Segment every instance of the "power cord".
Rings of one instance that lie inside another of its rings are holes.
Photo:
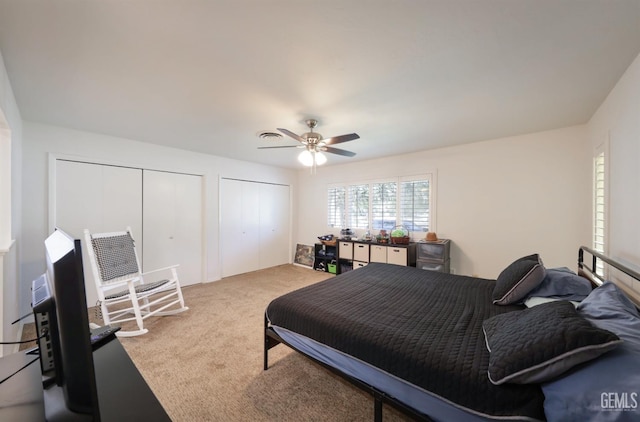
[[[44,329],[42,335],[34,339],[22,341],[12,342],[0,342],[0,344],[5,345],[18,344],[22,344],[31,342],[36,341],[48,335],[48,329]],[[8,380],[20,372],[39,359],[40,357],[38,356],[23,366],[13,373],[1,380],[0,379],[0,384],[1,384]]]
[[[1,380],[0,379],[0,384],[1,384],[13,377],[13,376],[17,374],[39,359],[40,357],[38,356],[16,371],[10,375]]]
[[[36,338],[28,340],[17,341],[13,342],[0,342],[0,345],[8,345],[23,344],[33,342],[43,338],[47,336],[48,334],[48,329],[44,328],[42,332],[42,335]]]

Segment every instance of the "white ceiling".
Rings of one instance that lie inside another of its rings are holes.
[[[283,127],[297,133],[306,132],[305,118],[319,119],[317,131],[328,137],[357,131],[362,138],[339,146],[357,153],[354,159],[330,155],[328,165],[545,130],[585,123],[640,51],[640,0],[268,0],[0,0],[0,47],[22,117],[27,120],[297,169],[296,149],[257,150],[258,146],[296,144],[289,138],[269,142],[256,137],[259,132]]]

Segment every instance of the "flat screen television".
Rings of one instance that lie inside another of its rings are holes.
[[[55,380],[55,384],[45,387],[45,409],[48,421],[63,420],[100,420],[91,341],[80,240],[74,238],[57,228],[45,241],[46,261],[47,267],[46,272],[32,283],[32,305],[39,331],[47,328],[49,340],[46,350],[42,350],[42,342],[40,342],[41,365],[45,376],[47,371]]]

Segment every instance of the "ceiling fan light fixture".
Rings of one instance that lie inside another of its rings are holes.
[[[326,163],[327,162],[327,158],[326,155],[321,152],[317,151],[314,155],[315,155],[315,161],[316,165],[322,165]]]
[[[298,161],[302,164],[307,167],[309,167],[313,166],[314,162],[314,157],[312,153],[308,150],[305,150],[300,153],[298,157]]]

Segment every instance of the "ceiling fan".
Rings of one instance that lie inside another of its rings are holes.
[[[292,148],[294,147],[306,149],[298,156],[298,160],[304,165],[310,167],[314,165],[322,165],[327,161],[326,156],[322,153],[325,152],[350,157],[357,155],[353,152],[328,146],[331,145],[355,140],[361,138],[355,133],[347,134],[324,139],[321,134],[313,131],[318,122],[314,119],[309,119],[305,121],[311,131],[298,135],[286,129],[280,128],[276,129],[301,143],[301,145],[271,146],[272,147],[259,147],[259,149],[284,148]]]

